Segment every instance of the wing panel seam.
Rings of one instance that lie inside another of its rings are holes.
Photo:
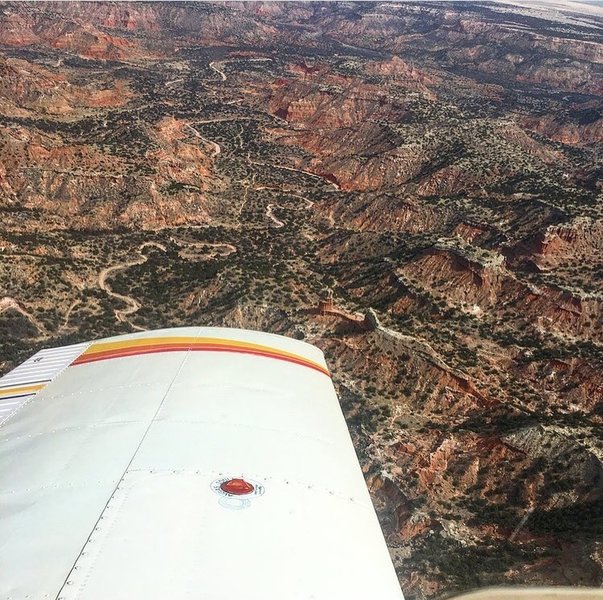
[[[183,368],[189,356],[188,350],[182,360],[166,391],[158,405],[156,410],[149,422],[147,427],[143,433],[139,442],[118,481],[108,498],[84,543],[65,578],[64,582],[56,595],[55,600],[59,600],[63,591],[68,584],[71,576],[78,562],[90,541],[95,530],[98,526],[109,504],[114,497],[125,477],[128,471],[146,438],[154,422],[165,402],[175,382]]]

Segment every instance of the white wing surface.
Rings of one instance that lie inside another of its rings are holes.
[[[57,356],[71,365],[49,378],[42,389],[8,417],[0,428],[0,598],[115,600],[161,599],[254,600],[399,600],[403,597],[321,352],[313,346],[284,337],[243,330],[210,328],[183,328],[126,335],[76,347]],[[0,380],[21,385],[17,370]]]

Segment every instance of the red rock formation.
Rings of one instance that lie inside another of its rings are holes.
[[[577,145],[594,144],[603,142],[603,118],[600,117],[587,124],[571,123],[561,121],[553,115],[546,115],[539,117],[528,117],[524,118],[522,123],[524,127],[557,142],[570,145]]]
[[[578,337],[603,336],[598,326],[603,312],[603,302],[594,296],[586,297],[548,286],[534,286],[517,278],[502,265],[492,265],[484,264],[451,250],[431,249],[422,254],[402,269],[404,274],[437,291],[453,303],[464,306],[470,311],[479,315],[482,311],[505,306],[514,309],[517,319],[528,318],[539,328],[569,333]]]
[[[16,115],[30,114],[34,111],[49,114],[65,114],[84,108],[105,108],[124,105],[131,98],[132,94],[123,80],[115,80],[105,87],[74,85],[62,74],[39,66],[26,60],[6,59],[0,58],[0,102],[4,112]]]
[[[96,28],[84,19],[79,18],[79,15],[54,19],[49,14],[39,10],[35,4],[31,5],[24,4],[23,9],[17,12],[16,7],[10,6],[0,14],[0,30],[2,34],[3,43],[9,46],[23,47],[38,44],[62,50],[68,50],[86,57],[102,59],[120,59],[132,56],[140,52],[135,43],[130,40],[116,36],[112,36]]]
[[[436,100],[437,95],[429,88],[439,82],[437,76],[430,75],[403,60],[398,56],[394,56],[387,61],[375,62],[370,63],[366,69],[369,74],[373,74],[391,77],[395,84],[404,89],[421,93],[426,98],[430,100]]]
[[[578,218],[572,222],[561,225],[550,226],[510,248],[507,252],[512,260],[528,258],[541,270],[550,269],[562,265],[566,265],[578,260],[584,260],[591,261],[603,253],[603,224],[598,221],[585,218]]]

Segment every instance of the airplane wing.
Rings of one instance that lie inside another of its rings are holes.
[[[243,330],[212,328],[183,328],[133,334],[39,353],[0,380],[0,495],[0,598],[115,600],[205,598],[209,600],[403,599],[322,352],[311,345],[284,337]]]

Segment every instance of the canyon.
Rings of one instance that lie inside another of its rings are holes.
[[[324,351],[406,599],[437,599],[477,587],[499,584],[602,585],[603,576],[603,17],[491,2],[369,2],[1,2],[0,7],[0,368],[3,374],[38,349],[138,330],[185,325],[215,325],[260,329],[307,340]]]

